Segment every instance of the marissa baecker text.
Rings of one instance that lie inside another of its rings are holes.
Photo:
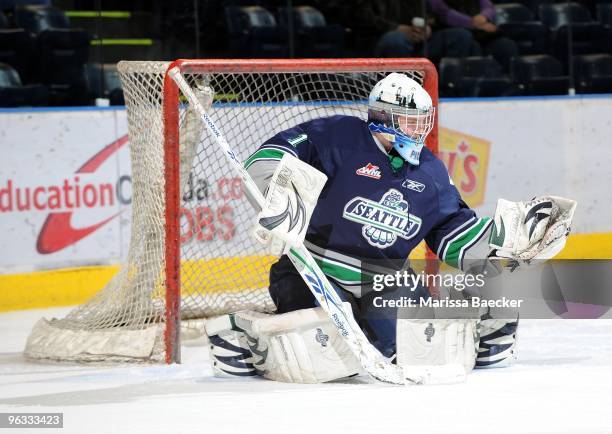
[[[400,297],[396,299],[385,299],[382,297],[375,297],[372,302],[374,307],[402,308],[421,307],[446,308],[481,308],[485,307],[496,308],[520,308],[524,300],[520,299],[511,299],[504,297],[497,299],[483,299],[479,297],[472,297],[468,299],[439,299],[418,297],[418,299],[407,297]]]

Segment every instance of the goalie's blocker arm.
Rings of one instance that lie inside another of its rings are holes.
[[[258,215],[253,234],[260,243],[267,245],[277,254],[285,253],[288,248],[301,245],[304,240],[313,211],[317,203],[318,198],[327,180],[327,176],[315,168],[293,156],[285,153],[277,165],[269,183],[265,189],[265,203]]]

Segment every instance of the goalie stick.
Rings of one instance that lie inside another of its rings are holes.
[[[405,368],[393,364],[378,351],[368,340],[361,329],[357,324],[351,312],[346,309],[342,301],[310,253],[303,245],[289,249],[288,256],[318,302],[328,315],[359,361],[364,370],[373,378],[380,381],[395,384],[413,384],[457,382],[465,379],[465,372],[461,375],[451,368],[444,366],[409,366]],[[179,67],[173,67],[166,72],[175,82],[222,149],[233,168],[240,177],[250,195],[254,198],[261,208],[265,204],[265,198],[233,151],[221,131],[212,120],[181,73]]]

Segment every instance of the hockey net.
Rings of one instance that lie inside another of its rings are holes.
[[[268,255],[249,235],[256,214],[245,198],[240,179],[232,172],[223,154],[165,72],[172,66],[179,66],[185,78],[195,90],[207,84],[215,90],[215,98],[210,113],[239,158],[244,161],[268,138],[282,130],[311,119],[337,114],[353,115],[363,119],[367,116],[367,97],[375,83],[392,71],[404,72],[425,86],[437,104],[437,75],[431,63],[423,59],[331,59],[327,60],[189,60],[173,62],[119,62],[119,67],[126,102],[131,158],[133,198],[130,247],[127,258],[114,278],[88,302],[74,309],[63,319],[39,320],[28,339],[25,354],[28,358],[64,361],[158,361],[175,362],[180,360],[180,324],[189,325],[211,316],[243,309],[272,311],[274,306],[267,292],[269,266],[277,259]],[[437,151],[437,123],[426,144]]]

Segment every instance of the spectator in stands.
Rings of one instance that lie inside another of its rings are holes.
[[[428,0],[433,13],[439,21],[437,28],[444,29],[469,29],[486,54],[491,54],[507,71],[509,69],[511,58],[520,54],[516,43],[499,32],[497,27],[494,23],[495,13],[494,7],[490,0]]]
[[[447,28],[433,33],[426,19],[426,12],[422,8],[421,0],[356,0],[349,5],[344,7],[341,14],[344,25],[352,29],[355,34],[355,38],[357,46],[372,48],[375,55],[381,57],[407,57],[425,54],[425,47],[429,58],[436,62],[443,57],[463,57],[473,54],[473,38],[469,30],[461,28]]]

